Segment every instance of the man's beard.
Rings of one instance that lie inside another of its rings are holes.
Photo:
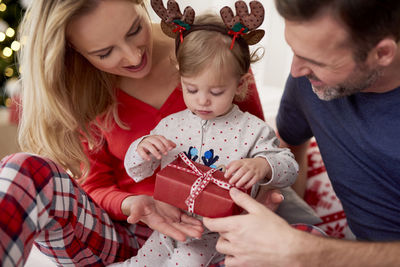
[[[355,68],[351,74],[348,79],[339,84],[335,86],[316,87],[312,87],[315,94],[322,100],[327,101],[361,92],[371,87],[375,83],[382,73],[381,69],[377,68],[372,69],[360,62]],[[311,74],[306,77],[313,80],[319,80],[315,75]]]

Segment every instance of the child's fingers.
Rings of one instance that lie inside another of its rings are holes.
[[[156,144],[150,143],[145,143],[147,144],[143,144],[143,149],[144,147],[145,151],[147,150],[149,154],[153,155],[155,158],[160,159],[161,159],[162,156],[159,150],[155,145]]]
[[[176,147],[176,144],[172,141],[168,139],[163,136],[157,136],[157,144],[161,146],[159,147],[162,148],[162,152],[165,154],[172,149]]]
[[[168,143],[168,145],[170,148],[170,150],[176,147],[176,144],[172,141],[167,139]]]
[[[246,173],[244,169],[245,168],[239,168],[233,175],[231,179],[230,178],[230,183],[236,185],[234,186],[238,186],[238,184],[243,177]],[[243,185],[243,182],[242,183]]]
[[[226,178],[231,178],[232,175],[239,169],[241,165],[240,165],[239,161],[234,161],[230,162],[226,167],[226,170],[224,176]]]
[[[169,150],[169,144],[167,140],[163,137],[158,137],[151,140],[152,141],[152,145],[157,149],[159,153],[166,155]]]
[[[137,148],[137,152],[141,158],[148,161],[151,160],[150,156],[148,154],[142,146],[141,146]]]
[[[248,181],[247,182],[244,186],[245,189],[249,189],[250,188],[257,182],[257,178],[254,176]]]
[[[240,175],[238,182],[236,182],[235,186],[239,188],[242,187],[244,187],[245,184],[247,184],[247,182],[251,180],[252,176],[253,175],[249,172],[246,172],[242,169],[239,171]]]

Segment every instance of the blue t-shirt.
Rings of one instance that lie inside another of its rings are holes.
[[[379,241],[400,240],[400,87],[385,93],[358,93],[351,96],[328,101],[320,100],[313,91],[307,77],[295,78],[289,76],[277,118],[277,127],[280,135],[288,144],[298,145],[315,136],[326,168],[334,189],[342,203],[350,228],[358,239]]]

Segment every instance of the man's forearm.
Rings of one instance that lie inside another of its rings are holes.
[[[311,235],[307,233],[302,233],[303,237],[297,239],[298,245],[298,259],[301,263],[300,266],[322,266],[326,267],[341,266],[399,266],[400,262],[400,242],[367,242],[344,240],[329,238],[323,238]]]

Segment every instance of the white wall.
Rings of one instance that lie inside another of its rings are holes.
[[[265,113],[267,117],[275,115],[283,88],[290,69],[292,54],[284,39],[284,24],[282,19],[276,11],[273,0],[262,0],[265,10],[265,16],[264,21],[260,28],[265,30],[266,34],[260,43],[251,47],[252,49],[262,46],[265,50],[265,55],[260,61],[254,64],[252,68],[255,75],[257,84]],[[234,6],[235,0],[177,0],[180,6],[182,12],[187,5],[192,6],[197,14],[207,11],[211,11],[217,14],[222,7],[228,5],[235,13]],[[151,16],[155,22],[160,20],[154,12],[149,8]],[[165,7],[167,0],[163,0]],[[250,0],[245,0],[248,4]]]

